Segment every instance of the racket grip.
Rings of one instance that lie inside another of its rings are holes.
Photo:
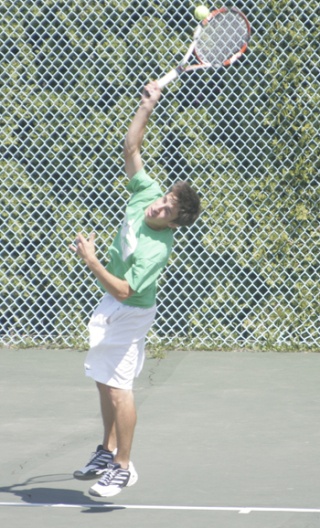
[[[159,79],[158,78],[157,83],[160,89],[161,89],[169,83],[174,80],[179,76],[178,70],[177,69],[173,69],[165,75]]]

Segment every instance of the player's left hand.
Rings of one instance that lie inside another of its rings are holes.
[[[69,245],[69,248],[87,263],[91,260],[95,258],[95,233],[91,233],[87,240],[80,232],[76,238],[76,243]]]

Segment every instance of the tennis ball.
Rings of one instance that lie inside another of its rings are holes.
[[[210,14],[210,10],[205,6],[203,5],[201,5],[195,8],[194,14],[195,18],[200,21],[204,20]]]

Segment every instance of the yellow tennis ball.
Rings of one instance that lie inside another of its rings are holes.
[[[195,18],[200,21],[204,20],[210,14],[210,10],[205,6],[203,5],[201,5],[195,8],[194,14]]]

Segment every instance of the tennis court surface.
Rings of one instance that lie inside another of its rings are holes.
[[[82,366],[85,353],[71,350],[15,350],[1,349],[1,421],[0,524],[2,528],[51,528],[62,527],[74,528],[108,526],[115,528],[196,528],[320,528],[320,487],[319,468],[320,432],[320,353],[228,352],[169,352],[164,359],[148,359],[135,388],[138,419],[132,458],[139,475],[139,482],[108,502],[102,498],[93,499],[87,492],[93,481],[83,482],[72,479],[73,471],[84,464],[101,439],[101,429],[96,390],[92,381],[84,377]]]

